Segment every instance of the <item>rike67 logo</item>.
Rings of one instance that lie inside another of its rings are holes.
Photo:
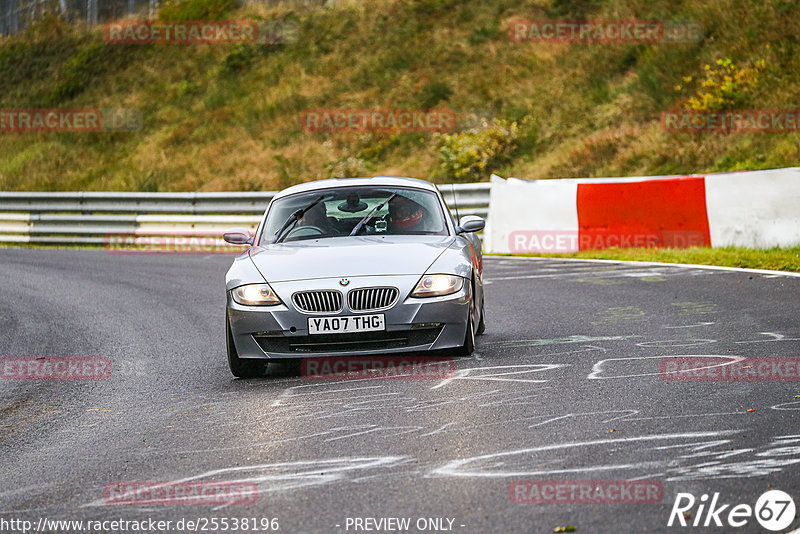
[[[783,530],[789,527],[795,519],[796,513],[795,503],[790,495],[780,490],[770,490],[760,495],[753,508],[748,504],[723,504],[719,502],[720,493],[714,493],[710,501],[708,494],[703,494],[698,500],[690,493],[678,493],[669,516],[667,526],[722,527],[741,527],[745,525],[754,517],[763,528],[775,532]]]

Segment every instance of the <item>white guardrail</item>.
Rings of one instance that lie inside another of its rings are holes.
[[[212,238],[221,242],[221,233],[233,227],[248,227],[253,232],[275,192],[182,193],[42,192],[0,192],[0,243],[32,243],[62,245],[118,245],[131,239],[181,237]],[[459,216],[470,215],[488,216],[490,183],[439,185],[446,201],[453,212],[457,202]]]

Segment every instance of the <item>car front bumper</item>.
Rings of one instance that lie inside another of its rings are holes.
[[[465,338],[472,289],[467,279],[459,292],[441,297],[407,298],[421,277],[414,275],[376,276],[350,278],[346,288],[339,285],[340,278],[274,283],[270,284],[284,303],[276,306],[246,306],[234,302],[229,291],[227,297],[227,315],[234,344],[239,358],[276,360],[326,356],[356,356],[452,349],[462,346]],[[385,331],[352,333],[308,334],[308,318],[372,315],[378,313],[385,315]],[[377,311],[354,312],[348,308],[346,293],[354,288],[397,286],[400,298],[390,309]],[[343,309],[337,313],[308,314],[296,309],[291,298],[296,291],[339,290],[343,293]]]

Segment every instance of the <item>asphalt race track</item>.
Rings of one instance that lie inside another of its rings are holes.
[[[775,374],[755,380],[667,380],[660,372],[666,362],[707,361],[718,370],[746,358],[800,358],[800,277],[682,267],[499,258],[485,258],[488,326],[472,358],[456,360],[457,374],[442,380],[307,380],[286,366],[272,366],[264,379],[234,380],[225,361],[223,276],[232,258],[221,255],[117,254],[84,250],[4,249],[0,251],[0,357],[109,357],[113,370],[107,380],[0,380],[0,522],[14,520],[171,520],[278,518],[279,533],[395,532],[363,519],[410,518],[409,532],[544,533],[571,524],[580,532],[767,532],[752,516],[744,527],[666,527],[677,493],[718,495],[718,504],[733,505],[755,505],[761,493],[776,489],[800,496],[800,382]],[[235,505],[107,504],[104,487],[124,481],[159,483],[174,481],[215,482],[250,481],[259,487],[256,503]],[[646,481],[663,489],[656,503],[515,503],[509,490],[516,481]],[[695,504],[685,521],[707,520]],[[796,519],[783,533],[799,527]]]

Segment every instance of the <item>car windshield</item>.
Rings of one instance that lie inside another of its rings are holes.
[[[421,189],[394,187],[351,186],[311,191],[287,196],[274,201],[270,208],[260,239],[260,243],[274,243],[279,237],[284,242],[324,238],[346,237],[355,231],[356,235],[447,235],[448,231],[440,201],[435,193]],[[294,215],[300,216],[294,223]]]

